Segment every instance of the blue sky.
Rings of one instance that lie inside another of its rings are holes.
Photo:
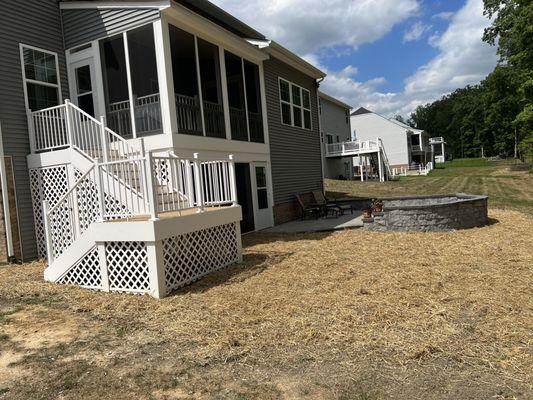
[[[491,23],[483,14],[482,0],[327,0],[246,0],[211,0],[218,5],[274,40],[303,57],[329,74],[322,86],[322,90],[356,107],[364,106],[387,116],[398,114],[407,116],[419,105],[435,100],[459,87],[477,83],[487,75],[496,65],[497,59],[494,48],[481,41],[483,29]]]

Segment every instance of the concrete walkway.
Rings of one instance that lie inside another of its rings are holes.
[[[293,221],[270,228],[260,231],[263,233],[303,233],[318,232],[342,230],[346,229],[363,228],[362,213],[358,212],[354,212],[354,214],[348,213],[337,218],[332,217],[317,219],[310,219]]]

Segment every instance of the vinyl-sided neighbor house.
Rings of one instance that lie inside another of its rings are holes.
[[[259,230],[299,216],[292,194],[323,188],[318,106],[318,82],[326,74],[206,0],[89,1],[6,0],[0,18],[2,58],[0,65],[0,119],[3,149],[7,161],[2,169],[4,220],[9,254],[23,260],[47,256],[49,263],[44,276],[49,281],[74,284],[93,289],[145,293],[160,297],[210,272],[241,260],[240,232]]]
[[[323,92],[319,92],[320,104],[320,115],[322,136],[323,148],[323,159],[324,177],[334,179],[353,179],[353,157],[340,154],[336,152],[338,146],[342,143],[351,141],[350,116],[351,106]]]
[[[431,148],[429,142],[429,135],[424,131],[413,128],[394,119],[389,119],[362,107],[351,113],[351,124],[352,134],[359,140],[371,140],[379,137],[382,141],[388,158],[389,164],[391,169],[406,168],[414,164],[420,165],[425,165],[432,160]]]

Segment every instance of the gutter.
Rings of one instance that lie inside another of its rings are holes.
[[[7,245],[8,261],[13,263],[15,260],[12,234],[11,225],[11,219],[9,205],[9,200],[7,182],[7,175],[5,165],[5,159],[3,143],[3,138],[1,126],[0,122],[0,174],[4,219],[5,228]]]
[[[321,77],[315,81],[316,91],[317,110],[318,114],[319,141],[320,146],[321,158],[322,185],[322,190],[324,193],[325,166],[325,154],[323,138],[322,131],[321,123],[320,102],[320,94],[319,90],[320,84],[324,81],[325,77]]]

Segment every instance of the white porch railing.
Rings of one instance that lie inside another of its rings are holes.
[[[200,212],[209,207],[237,204],[234,161],[231,155],[228,160],[200,160],[196,154],[194,160],[182,159],[170,154],[166,156],[154,156],[150,152],[141,157],[103,163],[95,162],[93,166],[79,178],[72,188],[51,207],[47,200],[43,204],[48,258],[50,264],[68,248],[92,223],[136,216],[145,216],[154,219],[159,218],[160,213],[196,209]]]
[[[433,162],[429,162],[425,165],[421,164],[411,165],[407,167],[392,168],[392,176],[401,176],[420,175],[427,176],[434,168]]]
[[[327,143],[326,150],[326,156],[340,156],[345,155],[347,156],[354,155],[357,153],[369,152],[373,152],[378,151],[378,145],[377,141],[373,140],[368,140],[364,141],[359,140],[355,141],[350,141],[328,144]]]

